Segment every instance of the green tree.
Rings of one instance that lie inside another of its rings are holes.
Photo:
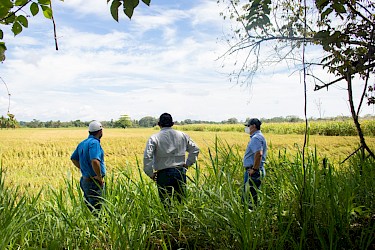
[[[238,122],[237,118],[229,118],[227,121],[228,124],[237,124]]]
[[[19,124],[17,120],[16,120],[14,115],[10,113],[7,114],[8,118],[6,118],[3,116],[0,117],[0,128],[12,128],[14,129],[19,126]]]
[[[6,118],[3,116],[1,116],[0,119],[0,127],[1,129],[6,128]]]
[[[121,115],[121,116],[115,123],[115,127],[127,128],[132,126],[132,122],[130,117],[127,115]]]
[[[154,127],[157,123],[157,118],[151,117],[152,116],[148,116],[141,118],[139,121],[139,126],[142,127]]]
[[[234,30],[233,40],[230,40],[230,48],[222,57],[244,53],[248,56],[241,62],[235,62],[240,65],[240,69],[230,76],[239,83],[251,83],[253,76],[258,70],[260,66],[271,65],[275,63],[286,62],[298,63],[302,72],[305,89],[305,101],[307,96],[306,91],[306,82],[309,77],[315,82],[315,91],[328,88],[340,82],[345,82],[348,96],[348,101],[353,121],[356,127],[362,149],[375,158],[374,154],[366,143],[359,120],[359,116],[363,101],[367,96],[368,104],[374,104],[372,88],[369,84],[370,78],[374,76],[375,70],[375,1],[363,0],[319,0],[303,1],[283,0],[279,1],[263,0],[252,0],[244,2],[237,0],[221,0],[228,5],[227,12],[221,14],[239,22],[239,28]],[[316,60],[307,61],[307,46],[322,48],[323,57]],[[328,82],[313,74],[315,66],[325,69],[335,79]],[[353,93],[354,78],[364,86],[362,93],[358,98],[356,107]],[[262,49],[266,47],[272,47],[274,52],[272,56],[265,57],[261,56],[266,54]],[[305,114],[307,126],[306,106],[305,102]]]
[[[193,124],[193,121],[190,119],[185,119],[184,122],[184,124]]]

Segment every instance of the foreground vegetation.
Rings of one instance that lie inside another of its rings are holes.
[[[109,169],[104,206],[98,216],[92,216],[83,203],[78,181],[79,175],[69,161],[70,154],[78,142],[87,135],[86,130],[67,130],[28,129],[8,132],[1,137],[0,220],[0,249],[48,248],[53,249],[284,249],[368,249],[374,247],[375,223],[375,189],[373,182],[375,175],[373,168],[375,162],[370,158],[364,160],[359,156],[352,157],[346,164],[339,164],[333,157],[335,153],[327,155],[321,144],[326,140],[336,150],[353,149],[352,138],[330,137],[311,137],[304,172],[300,150],[301,137],[266,134],[270,147],[267,163],[267,175],[263,182],[260,206],[254,211],[249,211],[241,202],[243,172],[242,157],[248,138],[244,133],[233,133],[193,132],[189,133],[198,143],[202,149],[198,164],[189,170],[188,199],[182,204],[176,204],[166,211],[158,199],[156,185],[143,174],[140,160],[145,142],[149,135],[156,131],[151,129],[138,130],[106,130],[102,142],[105,150]],[[337,142],[341,139],[349,145],[333,146],[333,141]],[[20,179],[12,175],[15,171]]]

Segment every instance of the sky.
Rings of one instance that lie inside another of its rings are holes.
[[[133,119],[138,120],[146,116],[158,117],[165,112],[171,113],[175,121],[191,120],[222,121],[234,118],[243,121],[250,117],[267,118],[292,115],[304,118],[304,88],[300,72],[289,65],[264,65],[255,76],[250,84],[239,84],[230,80],[229,74],[233,71],[239,70],[239,65],[234,65],[235,60],[246,55],[240,53],[231,57],[222,57],[229,48],[228,43],[224,40],[232,34],[231,28],[234,24],[218,14],[226,7],[215,0],[151,0],[151,6],[146,6],[141,0],[130,21],[122,12],[119,23],[112,19],[106,0],[90,0],[90,5],[84,0],[53,1],[53,7],[59,50],[55,50],[52,22],[42,16],[29,18],[29,27],[16,37],[6,28],[2,27],[5,34],[4,40],[7,46],[6,59],[0,66],[0,77],[6,83],[10,94],[10,111],[18,121],[30,121],[34,119],[42,121],[56,120],[65,121],[78,120],[85,121],[98,120],[102,121],[117,120],[122,115],[128,115]],[[314,83],[307,82],[307,116],[317,118],[350,115],[344,83],[338,84],[327,90],[314,91]],[[7,89],[0,81],[0,115],[6,115],[9,105]],[[365,103],[360,115],[375,114],[373,107],[368,107]],[[356,100],[360,96],[362,84],[358,83],[355,90]],[[318,55],[320,51],[312,51],[311,55]],[[325,72],[314,72],[320,74]]]

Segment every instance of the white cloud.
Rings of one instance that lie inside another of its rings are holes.
[[[102,18],[105,17],[110,17],[109,12],[110,7],[107,3],[107,1],[97,0],[90,0],[90,2],[89,2],[85,0],[70,0],[68,1],[57,1],[53,2],[53,9],[56,14],[62,12],[62,14],[66,13],[67,12],[73,12],[75,16],[79,18],[83,18],[90,15],[93,16]]]
[[[95,119],[104,120],[117,119],[123,114],[128,114],[133,119],[139,119],[145,116],[158,116],[164,112],[170,112],[176,121],[187,119],[220,121],[235,117],[241,121],[249,117],[268,117],[294,115],[303,116],[303,84],[298,73],[291,74],[296,68],[285,71],[285,65],[275,65],[264,67],[257,74],[250,88],[230,83],[226,74],[236,60],[232,57],[225,59],[226,67],[221,68],[221,60],[215,61],[227,48],[225,44],[216,42],[228,26],[219,15],[220,10],[215,1],[205,1],[191,2],[192,8],[174,9],[181,2],[170,3],[166,0],[152,1],[150,7],[139,5],[132,20],[127,20],[124,16],[118,24],[111,18],[106,1],[97,0],[89,1],[71,0],[58,4],[58,35],[59,51],[54,50],[51,22],[38,22],[15,38],[9,40],[7,59],[0,69],[0,75],[7,83],[11,93],[11,112],[15,114],[18,120],[90,120]],[[334,116],[342,113],[348,114],[346,103],[346,92],[338,88],[317,92],[312,91],[314,83],[308,82],[309,112],[308,116],[319,116],[315,102],[319,100],[326,116]],[[0,86],[0,114],[6,114],[7,98]],[[365,113],[375,112],[365,106]],[[239,53],[238,60],[245,55]],[[324,75],[321,71],[315,72]]]

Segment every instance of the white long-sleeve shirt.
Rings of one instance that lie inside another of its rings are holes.
[[[175,130],[170,127],[164,127],[157,133],[151,136],[147,142],[146,147],[144,153],[144,171],[148,176],[152,177],[154,171],[156,171],[168,168],[183,166],[183,164],[190,166],[194,164],[199,153],[199,148],[189,136],[181,131]],[[186,160],[186,151],[188,155]]]

